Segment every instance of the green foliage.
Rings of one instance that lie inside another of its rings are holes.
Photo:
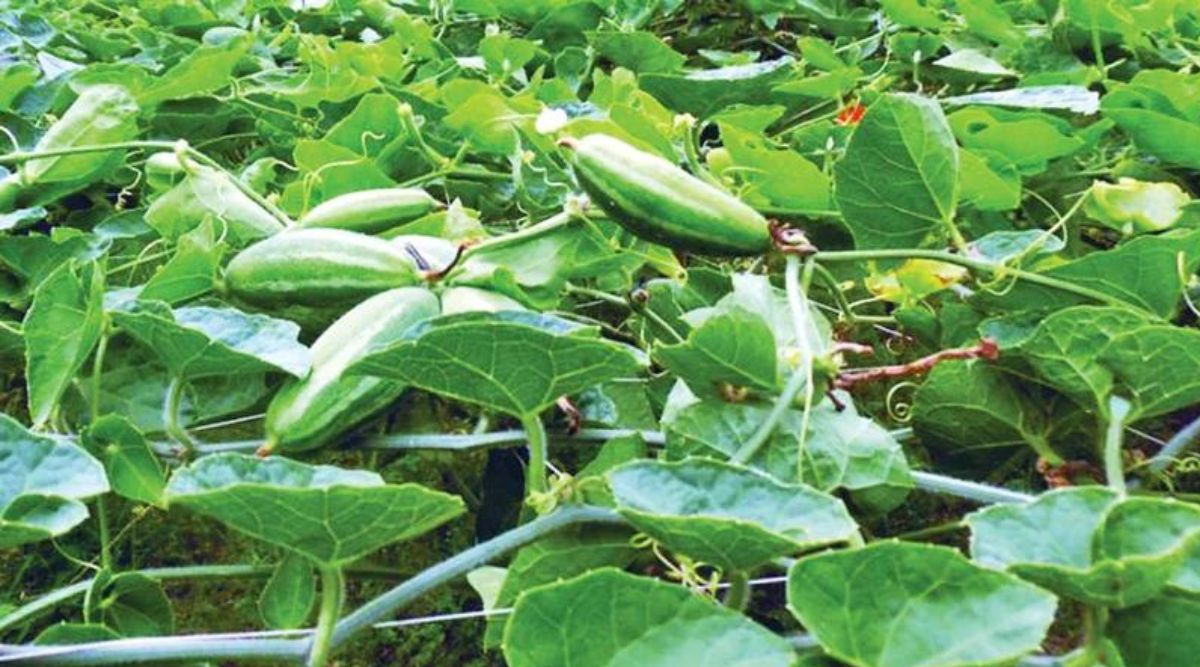
[[[1184,665],[1195,661],[1200,573],[1200,487],[1193,444],[1200,429],[1200,204],[1200,6],[1183,0],[550,0],[362,1],[197,0],[124,3],[12,0],[0,4],[0,571],[0,660],[49,664],[264,662],[270,664],[834,666]],[[412,619],[454,613],[454,624]],[[788,567],[787,607],[776,586]]]

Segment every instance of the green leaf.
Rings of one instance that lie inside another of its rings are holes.
[[[284,230],[283,225],[277,218],[238,188],[229,173],[203,165],[189,163],[185,179],[155,199],[145,213],[145,222],[163,237],[173,241],[195,229],[208,219],[212,219],[228,230],[236,245],[241,246]]]
[[[65,392],[99,340],[104,323],[103,305],[104,273],[96,262],[91,262],[78,269],[66,261],[39,285],[22,324],[25,339],[29,413],[36,429],[47,423]]]
[[[127,89],[116,85],[95,85],[84,90],[58,121],[51,126],[34,147],[33,151],[50,151],[82,146],[116,143],[136,139],[138,134],[138,106]],[[32,185],[67,182],[87,185],[96,177],[119,164],[123,154],[118,151],[101,151],[39,158],[24,163],[19,172],[25,184]]]
[[[196,96],[217,91],[228,86],[235,67],[252,46],[255,38],[250,33],[234,28],[222,27],[205,33],[204,42],[162,75],[154,78],[154,84],[137,95],[138,102],[144,106],[151,106],[170,100]]]
[[[632,562],[638,551],[631,544],[632,533],[625,527],[580,526],[556,533],[521,549],[514,557],[508,568],[493,606],[498,607],[510,607],[523,592],[543,585],[572,578],[596,569],[607,567],[624,567]],[[484,640],[485,649],[501,646],[507,618],[489,619]]]
[[[824,211],[831,207],[831,185],[829,179],[818,167],[795,151],[770,147],[762,136],[727,124],[720,124],[723,145],[733,160],[732,170],[749,186],[739,192],[739,196],[751,203],[801,210]]]
[[[785,484],[749,468],[702,458],[692,458],[677,462],[637,461],[623,465],[608,474],[618,511],[640,530],[668,548],[730,572],[743,571],[782,556],[823,545],[854,540],[858,535],[858,528],[841,501],[802,484]]]
[[[109,487],[102,465],[74,443],[33,433],[9,416],[0,413],[0,548],[7,548],[64,534],[87,518],[87,510],[80,500],[107,492]]]
[[[519,145],[518,122],[524,117],[521,111],[512,107],[512,100],[485,85],[472,88],[475,92],[454,107],[454,111],[444,119],[446,126],[461,134],[477,152],[502,156],[513,155]],[[443,95],[450,94],[444,88]]]
[[[966,518],[972,532],[971,548],[974,558],[982,564],[1005,568],[1041,586],[1089,604],[1124,608],[1144,602],[1161,593],[1180,567],[1190,550],[1200,543],[1200,509],[1177,501],[1152,498],[1123,498],[1101,486],[1051,491],[1024,505],[996,505],[977,512]]]
[[[6,365],[11,364],[18,367],[24,362],[25,354],[25,344],[20,322],[0,320],[0,362]]]
[[[204,457],[173,475],[167,489],[169,505],[185,507],[210,517],[252,537],[299,553],[320,565],[338,568],[389,544],[421,535],[464,512],[463,502],[457,497],[431,490],[416,484],[388,485],[374,472],[344,470],[329,466],[313,466],[278,457],[263,459],[241,454],[215,454]]]
[[[164,426],[162,410],[164,396],[171,381],[167,369],[152,359],[135,354],[125,349],[118,359],[116,354],[109,356],[113,364],[101,375],[100,413],[117,413],[127,418],[137,428],[143,432],[161,431]],[[271,394],[264,373],[204,377],[189,382],[184,389],[181,410],[183,424],[199,424],[249,409]],[[75,409],[81,415],[90,413],[89,406],[81,405]],[[141,354],[149,357],[148,351]]]
[[[312,563],[306,558],[295,552],[287,552],[276,566],[257,602],[259,612],[267,626],[273,629],[295,629],[303,627],[310,614],[316,600],[316,580]]]
[[[973,75],[975,79],[990,79],[1000,77],[1016,77],[1017,73],[1007,68],[980,50],[967,48],[956,50],[950,54],[933,61],[935,66]]]
[[[161,301],[171,304],[181,303],[203,295],[213,290],[218,278],[225,245],[215,240],[212,225],[207,220],[190,232],[180,237],[173,257],[154,274],[139,293],[138,298],[142,300]]]
[[[933,7],[937,7],[939,3],[934,2],[924,3],[919,0],[880,0],[880,4],[888,18],[904,26],[934,30],[940,29],[942,22]]]
[[[110,314],[114,321],[124,331],[156,353],[174,377],[193,378],[272,371],[281,371],[302,378],[309,368],[309,351],[297,341],[300,330],[294,323],[259,314],[249,315],[233,308],[217,308],[205,306],[184,307],[172,310],[162,303],[150,302],[138,305],[134,311],[117,311]]]
[[[555,317],[518,311],[494,313],[467,313],[429,320],[409,330],[400,342],[368,353],[347,371],[399,380],[416,387],[520,417],[537,415],[558,399],[612,379],[637,374],[642,364],[635,350],[600,338],[595,328],[581,326]]]
[[[1011,455],[1013,448],[1028,444],[1040,453],[1047,451],[1045,416],[1041,408],[1001,370],[978,361],[961,361],[938,364],[913,397],[913,428],[922,441],[934,449],[956,458],[979,459],[994,461]]]
[[[62,622],[48,627],[33,640],[34,645],[70,645],[120,639],[122,637],[111,629],[104,625],[87,623],[70,623]]]
[[[734,104],[761,104],[772,102],[772,88],[790,78],[794,61],[789,55],[776,60],[709,70],[698,70],[680,74],[647,73],[638,78],[640,87],[676,112],[689,113],[699,118],[705,118]]]
[[[915,94],[886,94],[868,109],[863,121],[853,133],[844,156],[835,167],[836,200],[858,249],[915,247],[953,224],[958,198],[959,159],[957,147],[945,117],[936,101]]]
[[[1167,162],[1200,170],[1200,113],[1191,92],[1194,88],[1197,77],[1170,70],[1147,69],[1137,73],[1128,84],[1115,84],[1101,102],[1104,115],[1116,122],[1123,131],[1130,136],[1138,148]]]
[[[1111,369],[1100,360],[1099,352],[1106,349],[1121,332],[1149,323],[1147,318],[1133,310],[1109,307],[1078,306],[1057,311],[1039,322],[1032,336],[1020,344],[1019,350],[1041,379],[1089,409],[1104,412],[1115,381]]]
[[[1122,332],[1103,351],[1099,362],[1112,369],[1117,381],[1134,401],[1133,414],[1135,418],[1142,419],[1168,413],[1200,402],[1200,331],[1163,324],[1150,324]]]
[[[810,419],[802,477],[804,482],[820,491],[849,490],[854,501],[876,509],[889,509],[902,502],[913,484],[902,448],[887,431],[872,420],[858,415],[850,404],[848,397],[842,397],[848,408],[838,411],[827,401],[815,406]],[[674,459],[692,455],[728,457],[733,455],[767,418],[770,408],[764,405],[715,401],[701,401],[689,405],[664,422],[668,455]],[[781,481],[792,483],[797,481],[798,436],[803,422],[802,413],[793,410],[786,413],[770,439],[748,464],[769,474]]]
[[[1170,318],[1177,311],[1184,286],[1181,273],[1191,275],[1200,265],[1200,231],[1190,230],[1134,238],[1111,250],[1095,252],[1038,273],[1099,291],[1163,318]],[[1080,303],[1086,299],[1061,290],[1024,281],[1018,281],[1002,294],[979,293],[977,300],[982,305],[1013,310],[1025,309],[1052,310]]]
[[[36,82],[40,74],[37,68],[28,63],[17,61],[10,61],[0,68],[0,104],[0,110],[7,111],[11,110],[13,101],[22,93]]]
[[[1116,184],[1097,181],[1093,183],[1084,211],[1088,217],[1126,235],[1162,231],[1171,227],[1183,216],[1184,208],[1192,199],[1178,186],[1170,182],[1159,183],[1145,182],[1130,178],[1119,178]]]
[[[175,627],[174,615],[170,601],[167,597],[160,582],[138,572],[126,572],[107,577],[97,577],[87,598],[91,614],[97,614],[104,624],[125,637],[163,636],[173,634]]]
[[[627,32],[609,31],[597,31],[589,34],[590,41],[597,54],[617,65],[639,73],[672,72],[679,70],[687,60],[654,34],[640,31]]]
[[[1083,86],[1073,85],[1054,85],[1013,88],[1005,90],[989,91],[945,98],[943,102],[956,105],[985,105],[1015,108],[1046,110],[1064,110],[1086,115],[1096,114],[1100,108],[1100,99],[1099,95]],[[972,0],[973,3],[991,3],[995,0]]]
[[[1006,211],[1018,208],[1021,202],[1022,189],[1021,174],[1016,166],[1001,154],[989,151],[973,151],[964,149],[960,151],[960,184],[962,201],[981,211]]]
[[[471,250],[447,279],[453,284],[475,286],[501,292],[522,301],[549,304],[556,303],[563,286],[567,281],[620,276],[631,276],[618,282],[624,290],[632,281],[631,274],[646,263],[651,245],[634,239],[617,224],[606,221],[591,221],[574,218],[565,225],[532,226],[508,237],[493,238],[487,245]]]
[[[1056,236],[1046,234],[1044,230],[1003,231],[994,231],[974,240],[970,245],[971,251],[985,259],[999,264],[1019,257],[1034,259],[1040,255],[1057,253],[1064,248],[1063,240]],[[964,156],[969,152],[963,151]]]
[[[936,665],[940,667],[969,667],[1007,664],[1038,649],[1054,617],[1056,604],[1052,595],[1015,577],[977,567],[952,548],[911,543],[881,542],[860,549],[825,553],[800,559],[789,571],[788,607],[831,655],[856,667],[911,667],[915,665]]]
[[[1002,156],[1015,165],[1023,175],[1034,175],[1045,171],[1050,161],[1073,154],[1084,147],[1084,142],[1070,133],[1070,125],[1052,116],[1038,112],[1015,112],[992,108],[971,107],[954,112],[948,118],[949,125],[964,148],[976,151],[989,151]]]
[[[1116,611],[1111,616],[1105,632],[1120,650],[1120,655],[1126,667],[1160,667],[1168,665],[1186,665],[1194,661],[1200,646],[1200,598],[1176,593],[1168,593],[1141,605]]]
[[[801,79],[789,81],[775,88],[776,93],[840,101],[847,94],[854,89],[863,74],[862,70],[857,67],[843,67],[838,69],[821,73]]]
[[[0,235],[0,264],[4,265],[6,277],[0,283],[0,301],[20,310],[28,306],[28,300],[49,276],[59,270],[67,260],[74,259],[84,264],[95,257],[102,248],[94,238],[82,235],[45,235],[33,233],[24,236]]]
[[[84,504],[74,499],[57,496],[48,496],[32,492],[20,495],[7,504],[0,513],[0,548],[10,548],[48,539],[65,534],[88,518],[88,512]]]
[[[520,596],[504,636],[504,655],[510,667],[604,667],[614,665],[636,665],[644,667],[790,667],[795,655],[787,642],[738,613],[693,594],[682,587],[605,568],[571,580],[537,588]]]
[[[131,500],[165,508],[164,492],[166,484],[166,476],[161,464],[140,431],[121,415],[109,414],[100,418],[84,432],[82,440],[88,451],[102,461],[113,491]]]
[[[774,331],[763,318],[752,312],[741,308],[729,308],[706,319],[689,333],[686,341],[673,345],[658,347],[654,352],[655,360],[680,377],[699,395],[712,395],[718,393],[720,383],[770,392],[780,385]]]
[[[994,0],[957,0],[956,5],[958,10],[966,21],[968,29],[975,34],[1005,46],[1016,46],[1020,44],[1023,36],[1013,23],[1012,19],[1005,10]]]

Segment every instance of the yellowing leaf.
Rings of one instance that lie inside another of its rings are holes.
[[[880,274],[873,274],[866,279],[866,286],[877,298],[894,303],[911,303],[963,281],[969,274],[968,270],[958,265],[926,259],[912,259],[905,261],[899,268]]]
[[[1130,178],[1120,178],[1116,184],[1099,181],[1094,182],[1084,211],[1091,218],[1126,235],[1164,230],[1173,226],[1182,216],[1182,209],[1191,199],[1180,187],[1172,183],[1157,183],[1145,182]]]

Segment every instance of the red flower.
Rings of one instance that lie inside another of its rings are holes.
[[[854,126],[861,122],[866,112],[866,107],[859,103],[853,103],[840,110],[836,116],[835,121],[838,125],[849,126]]]

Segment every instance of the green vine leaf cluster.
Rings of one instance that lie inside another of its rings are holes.
[[[1179,0],[773,0],[141,1],[8,0],[0,3],[0,572],[0,663],[39,665],[177,664],[614,666],[695,667],[1184,667],[1200,654],[1200,416],[1200,5]]]

